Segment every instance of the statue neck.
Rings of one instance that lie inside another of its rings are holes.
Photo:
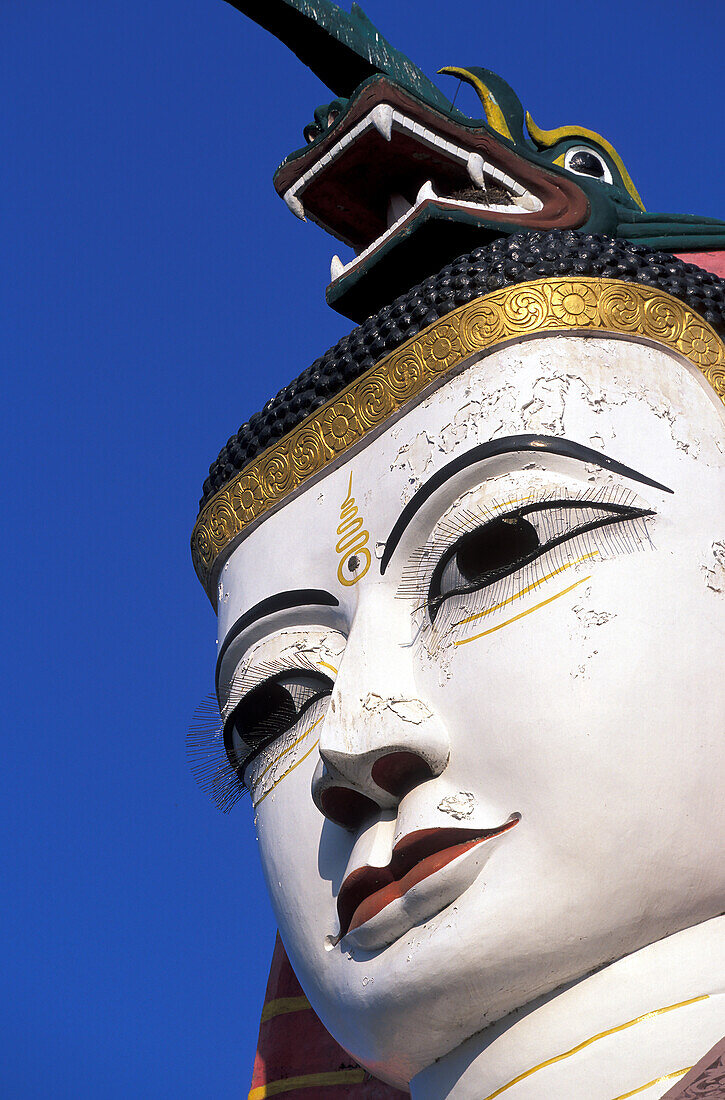
[[[718,917],[654,943],[561,990],[535,1001],[475,1035],[415,1077],[411,1083],[412,1100],[549,1100],[553,1097],[619,1100],[632,1096],[639,1100],[653,1100],[662,1096],[723,1037],[725,1030],[725,917]]]

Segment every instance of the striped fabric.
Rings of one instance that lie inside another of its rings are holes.
[[[259,1036],[248,1100],[264,1100],[268,1097],[280,1096],[287,1100],[402,1100],[407,1095],[373,1078],[351,1058],[326,1030],[310,1006],[294,974],[281,942],[277,936],[261,1019]]]

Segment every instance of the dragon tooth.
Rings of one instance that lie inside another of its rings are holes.
[[[332,281],[336,280],[344,271],[344,264],[338,255],[332,255],[330,273]]]
[[[429,180],[422,185],[417,194],[416,199],[416,204],[421,202],[426,199],[436,199],[438,196],[433,186],[432,182]]]
[[[469,155],[467,165],[468,173],[473,183],[484,191],[486,191],[486,184],[484,174],[484,162],[481,155],[474,152]]]
[[[386,104],[378,104],[371,112],[370,117],[373,124],[378,131],[387,141],[391,140],[393,117],[393,110],[391,106]]]
[[[306,217],[303,205],[299,198],[294,194],[292,189],[289,189],[283,196],[286,204],[292,213],[301,220],[306,221]]]
[[[524,191],[524,194],[516,195],[515,199],[515,203],[527,211],[534,212],[540,209],[542,205],[538,199],[528,191]]]

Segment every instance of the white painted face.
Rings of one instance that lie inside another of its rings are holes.
[[[231,555],[221,574],[219,698],[234,698],[237,733],[263,745],[246,769],[264,869],[283,941],[306,994],[333,1035],[371,1071],[399,1083],[512,1009],[605,963],[722,911],[725,891],[722,779],[724,768],[722,647],[725,600],[725,544],[722,526],[723,408],[696,368],[662,350],[622,340],[571,335],[537,339],[500,349],[448,381],[368,445],[259,525]]]

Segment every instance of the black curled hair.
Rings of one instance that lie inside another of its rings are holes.
[[[501,288],[546,277],[586,276],[616,279],[656,288],[674,296],[707,321],[720,335],[725,337],[725,281],[714,274],[662,252],[624,240],[566,230],[540,230],[503,237],[462,256],[416,286],[351,331],[246,421],[222,448],[204,483],[200,508],[253,459],[397,347],[456,308],[476,298]]]

